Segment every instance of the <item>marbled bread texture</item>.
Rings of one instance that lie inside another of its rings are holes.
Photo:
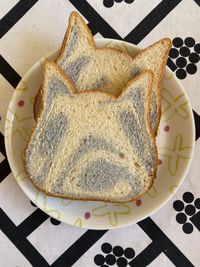
[[[117,97],[126,85],[132,78],[146,70],[151,70],[154,75],[154,79],[150,104],[150,117],[151,127],[156,135],[159,123],[161,110],[160,105],[160,85],[165,67],[169,50],[171,46],[171,42],[167,37],[155,43],[145,49],[134,58],[133,58],[126,53],[113,48],[96,48],[94,42],[92,34],[80,15],[76,12],[72,12],[69,20],[69,24],[63,42],[60,55],[56,62],[66,73],[74,84],[75,88],[79,91],[96,89],[108,93],[110,93]],[[35,113],[36,113],[40,105],[36,105]]]
[[[44,69],[44,83],[41,91],[43,104],[43,109],[39,115],[25,152],[25,165],[27,173],[36,187],[50,195],[73,199],[80,199],[101,200],[115,202],[126,202],[137,198],[145,193],[152,184],[157,168],[157,153],[154,135],[149,132],[148,114],[149,110],[149,96],[152,88],[153,74],[149,71],[144,72],[131,81],[118,97],[96,90],[77,92],[71,82],[62,70],[55,63],[46,62]]]

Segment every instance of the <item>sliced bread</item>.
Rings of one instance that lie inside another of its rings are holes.
[[[42,108],[38,116],[24,154],[25,168],[28,175],[36,187],[48,195],[71,199],[93,200],[115,202],[126,202],[136,199],[144,194],[151,186],[157,170],[157,153],[154,134],[149,132],[149,122],[148,118],[149,106],[149,97],[152,87],[153,75],[151,71],[145,71],[129,82],[126,88],[117,97],[99,90],[85,90],[78,93],[69,78],[55,63],[47,61],[44,66],[44,78],[41,90],[42,102]]]
[[[96,48],[92,34],[82,18],[77,12],[72,12],[70,16],[67,30],[63,42],[60,54],[56,62],[65,72],[73,82],[76,89],[80,91],[87,89],[90,90],[98,89],[104,92],[112,94],[117,97],[129,81],[134,77],[145,70],[152,70],[154,75],[154,82],[150,104],[150,118],[153,131],[156,134],[160,118],[160,85],[165,67],[168,54],[171,44],[170,39],[165,38],[153,44],[145,49],[134,58],[133,58],[121,50],[113,48]],[[40,94],[38,94],[35,106],[35,117],[37,113],[40,106]]]

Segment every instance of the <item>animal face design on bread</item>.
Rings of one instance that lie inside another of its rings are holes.
[[[56,62],[67,74],[79,92],[86,89],[91,90],[97,89],[107,93],[111,93],[115,96],[119,96],[126,85],[132,78],[146,70],[152,70],[154,77],[150,107],[150,118],[153,131],[156,133],[158,127],[160,116],[160,82],[162,78],[166,63],[169,50],[172,42],[169,39],[165,38],[153,44],[145,49],[134,58],[123,52],[114,48],[96,48],[92,34],[83,20],[77,12],[72,12],[69,20],[69,24],[62,46],[61,52]]]
[[[25,152],[25,164],[27,173],[35,185],[49,194],[68,198],[115,201],[129,201],[135,198],[148,189],[152,182],[156,169],[156,152],[154,135],[149,136],[148,108],[149,104],[149,96],[152,86],[153,74],[149,71],[145,72],[129,83],[120,96],[116,97],[96,90],[91,91],[77,92],[70,81],[55,63],[47,62],[44,67],[44,80],[42,91],[43,108],[38,118]]]

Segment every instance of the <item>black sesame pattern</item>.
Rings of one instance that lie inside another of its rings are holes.
[[[101,252],[102,250],[103,254],[97,254],[94,258],[94,262],[97,266],[106,267],[113,266],[124,267],[128,266],[129,262],[135,257],[135,250],[130,247],[128,247],[124,249],[120,246],[114,246],[114,247],[109,243],[106,242],[101,245]]]
[[[177,37],[173,39],[172,43],[173,45],[169,53],[168,66],[172,69],[170,70],[175,71],[176,76],[180,79],[185,79],[189,73],[190,76],[191,75],[195,74],[197,72],[197,68],[196,64],[200,61],[200,43],[196,43],[195,39],[191,37],[186,37],[185,39],[179,38],[181,37]]]
[[[124,1],[125,3],[130,4],[134,2],[134,0],[103,0],[103,5],[108,8],[111,8],[114,4],[115,3],[120,3]]]
[[[182,224],[182,228],[183,232],[187,234],[191,234],[193,231],[195,226],[196,228],[196,229],[200,231],[200,198],[198,198],[194,199],[194,195],[190,192],[185,192],[182,197],[182,200],[178,200],[174,201],[173,206],[174,210],[178,212],[176,216],[176,219],[177,223]],[[192,40],[190,40],[191,42],[192,44]],[[189,42],[189,40],[186,41]]]

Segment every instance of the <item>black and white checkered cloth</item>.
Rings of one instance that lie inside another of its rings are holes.
[[[184,267],[200,266],[200,188],[199,184],[200,134],[200,41],[199,29],[200,25],[200,0],[58,0],[0,0],[0,119],[0,230],[0,267],[25,267],[32,266],[45,267],[49,266],[58,267],[74,266],[78,267],[113,266],[133,266],[140,267],[144,266],[161,267],[179,266]],[[66,22],[69,15],[72,10],[78,10],[86,20],[94,36],[124,40],[144,47],[153,42],[166,36],[170,37],[173,41],[173,47],[170,52],[168,65],[182,83],[188,94],[193,108],[196,127],[196,144],[193,161],[184,183],[172,199],[161,209],[150,217],[136,224],[120,229],[105,231],[86,230],[68,226],[53,219],[34,206],[21,190],[17,184],[10,170],[5,151],[4,142],[4,126],[6,110],[14,90],[21,78],[30,67],[44,55],[60,46],[66,27]],[[188,60],[187,66],[181,66],[182,61],[180,51],[184,54],[191,50],[192,46],[194,51]],[[183,204],[189,203],[192,198],[194,200],[189,212],[184,211],[178,216]],[[183,218],[188,219],[184,228],[181,223]],[[195,207],[195,215],[191,215]]]

